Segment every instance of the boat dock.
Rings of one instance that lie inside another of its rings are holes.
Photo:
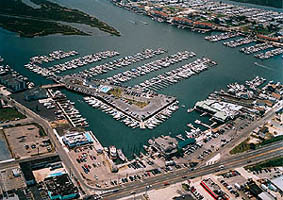
[[[236,32],[224,32],[226,33],[217,34],[219,35],[206,36],[205,39],[212,42],[217,42],[219,41],[228,39],[239,36],[240,34]]]
[[[134,86],[135,88],[142,89],[142,90],[149,89],[155,91],[157,91],[170,86],[170,85],[175,84],[184,79],[188,78],[194,74],[198,74],[204,71],[217,64],[216,62],[208,58],[203,57],[196,60],[190,63],[184,65],[178,68],[164,73],[165,74],[159,75],[148,80],[146,80],[138,85]]]
[[[107,73],[107,72],[121,68],[126,67],[132,64],[144,61],[145,60],[150,59],[158,55],[159,55],[163,54],[167,52],[167,50],[162,48],[159,48],[155,50],[151,49],[145,49],[142,51],[133,55],[127,56],[110,61],[110,62],[99,65],[93,67],[83,71],[78,74],[81,75],[79,76],[87,78],[86,77],[90,78],[103,73]]]
[[[175,64],[183,61],[193,57],[195,56],[195,53],[186,51],[182,51],[184,52],[178,52],[175,54],[170,55],[166,57],[150,62],[136,68],[114,75],[103,80],[101,81],[112,83],[124,83],[129,81],[137,77],[143,76],[152,72],[160,70],[171,66]]]
[[[217,124],[218,123],[214,122],[210,125],[208,125],[204,123],[199,120],[195,120],[195,124],[201,125],[209,129],[211,129],[213,126]]]

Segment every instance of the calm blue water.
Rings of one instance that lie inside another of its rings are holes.
[[[59,49],[66,50],[75,50],[79,51],[80,55],[84,55],[109,49],[121,52],[121,57],[133,54],[140,51],[145,48],[158,48],[160,47],[168,49],[168,54],[172,54],[182,50],[187,50],[194,51],[198,57],[206,56],[216,61],[218,65],[211,69],[181,82],[161,91],[165,94],[176,96],[180,102],[180,105],[185,104],[186,108],[181,108],[167,121],[153,130],[134,130],[115,120],[106,114],[90,107],[85,103],[81,103],[82,96],[72,93],[68,91],[64,91],[70,99],[76,103],[76,107],[81,110],[81,114],[88,119],[91,129],[104,146],[113,145],[123,149],[127,156],[132,155],[133,152],[140,150],[142,146],[148,139],[162,134],[167,135],[171,132],[173,136],[184,132],[187,123],[192,123],[199,115],[196,113],[186,113],[187,107],[193,107],[195,102],[206,98],[208,94],[215,90],[225,88],[226,84],[237,81],[240,82],[260,76],[277,81],[282,81],[283,75],[282,66],[282,58],[278,56],[265,61],[261,61],[250,55],[245,55],[239,52],[239,48],[234,49],[223,46],[221,42],[213,43],[204,40],[204,35],[183,30],[169,25],[156,22],[145,16],[140,16],[120,8],[116,7],[106,0],[86,0],[82,1],[72,0],[53,0],[53,1],[65,6],[82,10],[95,16],[118,29],[122,33],[121,37],[110,36],[99,31],[94,36],[64,36],[56,35],[30,39],[31,38],[19,38],[16,34],[0,29],[0,55],[4,57],[8,63],[18,71],[27,76],[37,84],[44,84],[50,82],[41,77],[25,69],[23,65],[28,62],[29,57],[36,55],[44,55],[51,51]],[[135,79],[126,84],[131,85],[139,83],[158,74],[172,69],[184,64],[184,62],[167,69],[152,73],[142,77]],[[142,63],[111,72],[99,77],[106,77],[139,65]],[[256,66],[253,62],[257,62],[269,67],[268,69]],[[83,69],[94,66],[94,64],[84,67]],[[203,121],[208,122],[207,118],[201,118]],[[146,21],[148,25],[141,23]],[[135,20],[136,24],[131,23]],[[156,58],[167,56],[163,55]],[[192,58],[189,62],[196,58]]]

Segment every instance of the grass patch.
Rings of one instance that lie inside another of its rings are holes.
[[[233,148],[230,152],[230,154],[234,154],[241,153],[247,151],[251,149],[251,145],[249,143],[248,145],[249,138],[247,139],[241,143],[237,146]]]
[[[279,141],[282,141],[283,139],[283,135],[279,135],[281,136],[274,137],[270,139],[266,140],[264,140],[261,144],[260,142],[259,146],[264,146],[264,145]]]
[[[250,25],[246,25],[248,26],[242,26],[241,29],[243,32],[248,32],[250,29]]]
[[[128,102],[129,100],[129,103],[137,106],[141,108],[147,107],[146,106],[150,103],[138,101],[130,99],[126,99]]]
[[[129,103],[129,104],[138,106],[139,108],[143,108],[147,106],[149,103],[147,102],[139,101],[132,99],[127,98],[123,98],[122,95],[123,92],[121,88],[115,88],[113,89],[108,92],[116,97],[121,98],[122,98],[128,101]]]
[[[252,149],[253,150],[265,145],[280,141],[282,141],[283,139],[283,135],[279,136],[270,138],[272,139],[263,140],[261,143],[257,144],[251,144],[253,143],[249,144],[249,142],[248,144],[249,138],[244,141],[237,146],[233,148],[230,152],[230,154],[235,154],[244,152]]]
[[[120,88],[115,88],[111,90],[110,89],[109,93],[117,97],[121,97],[122,93],[122,89]]]
[[[17,119],[15,118],[23,119],[27,117],[21,113],[14,108],[3,108],[1,109],[0,110],[0,121],[4,122],[5,121],[9,120],[10,121]]]
[[[265,161],[258,163],[254,165],[251,165],[244,168],[247,169],[248,169],[252,171],[258,171],[264,169],[264,168],[277,167],[283,166],[283,156],[281,156],[279,157],[270,159],[270,160]]]

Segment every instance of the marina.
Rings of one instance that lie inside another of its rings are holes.
[[[257,41],[255,39],[251,39],[247,37],[246,38],[242,38],[226,42],[223,42],[224,45],[229,47],[233,48],[248,44],[255,42]]]
[[[155,91],[157,91],[167,87],[173,84],[175,84],[184,79],[186,79],[195,74],[198,74],[212,66],[216,65],[216,62],[207,58],[203,57],[192,62],[184,65],[176,69],[167,72],[161,75],[159,75],[143,82],[135,86],[135,88],[138,88],[144,90],[149,89]]]
[[[21,74],[8,65],[0,65],[0,84],[2,84],[14,91],[24,90],[28,88],[30,89],[34,87],[36,85],[28,79],[29,78]]]
[[[264,50],[271,48],[273,48],[273,45],[266,43],[259,43],[261,44],[257,44],[252,46],[245,47],[240,49],[240,51],[244,53],[249,55],[250,54],[256,53],[256,52]]]
[[[222,33],[217,35],[206,36],[205,39],[211,42],[217,42],[219,41],[228,39],[236,37],[240,35],[240,33],[236,32],[224,32],[226,33]]]
[[[56,65],[53,66],[48,68],[51,72],[53,72],[57,74],[67,70],[75,69],[79,67],[83,67],[83,66],[109,58],[120,55],[119,52],[115,51],[111,51],[107,50],[109,51],[104,51],[88,55],[74,59],[70,61],[66,61],[65,63]]]
[[[57,120],[67,120],[73,128],[74,127],[88,127],[88,123],[86,119],[87,118],[83,118],[78,109],[75,108],[75,103],[67,99],[65,95],[60,91],[59,90],[53,91],[52,89],[48,89],[48,93],[50,94],[51,98],[44,99],[39,101],[48,109],[53,109]]]
[[[126,67],[132,64],[140,62],[145,60],[150,59],[158,55],[164,54],[168,51],[162,48],[159,48],[155,50],[151,49],[146,49],[140,52],[133,55],[124,57],[122,58],[116,59],[107,63],[104,63],[104,64],[92,67],[79,73],[80,76],[86,78],[86,77],[90,78],[103,73],[107,73],[109,71],[115,70],[124,67]]]
[[[102,60],[116,56],[120,54],[116,51],[104,51],[96,53],[77,58],[73,59],[74,60],[67,61],[62,64],[57,64],[53,66],[46,68],[42,66],[40,66],[36,63],[42,64],[42,61],[47,62],[49,62],[50,59],[43,56],[36,57],[31,58],[31,61],[27,64],[25,64],[25,68],[26,68],[33,72],[45,77],[51,76],[56,74],[60,74],[61,72],[73,69],[97,62]],[[73,56],[77,53],[73,51],[70,51],[74,53],[67,54]],[[59,58],[61,58],[60,55]],[[61,57],[64,58],[66,57]]]
[[[77,51],[73,51],[65,52],[61,50],[56,50],[50,53],[46,56],[46,55],[39,56],[35,56],[30,58],[30,63],[33,64],[40,64],[45,63],[52,62],[56,60],[59,60],[73,56],[78,55],[78,53]]]
[[[12,33],[4,31],[0,33],[2,38],[1,42],[0,55],[5,58],[6,63],[13,63],[13,68],[28,78],[37,85],[45,84],[49,84],[51,80],[46,80],[44,77],[38,76],[29,70],[22,67],[29,61],[29,58],[35,55],[47,55],[51,52],[57,49],[72,50],[77,50],[82,55],[86,55],[108,49],[114,49],[121,53],[122,56],[134,54],[142,49],[150,48],[155,49],[162,47],[172,53],[177,52],[181,49],[188,49],[194,52],[198,55],[208,57],[218,62],[217,67],[212,70],[207,70],[206,72],[185,80],[171,87],[162,90],[163,94],[168,94],[177,97],[181,103],[191,108],[194,103],[204,98],[216,88],[224,88],[231,80],[234,82],[241,82],[249,79],[257,75],[264,76],[268,79],[277,81],[282,80],[281,66],[282,60],[281,56],[276,56],[260,62],[261,65],[270,66],[274,71],[267,71],[261,67],[252,67],[256,61],[259,62],[255,57],[239,54],[233,49],[225,48],[222,43],[210,43],[204,39],[204,35],[177,28],[177,27],[154,22],[150,18],[130,12],[112,5],[108,0],[95,1],[87,0],[83,3],[73,0],[63,0],[59,2],[63,5],[81,10],[98,17],[107,23],[111,24],[121,32],[122,36],[118,37],[106,36],[101,33],[88,37],[51,35],[46,37],[37,37],[33,39],[23,39]],[[101,143],[105,146],[115,145],[118,149],[122,148],[125,155],[130,158],[132,157],[132,152],[138,152],[150,137],[170,132],[173,134],[184,132],[187,123],[192,123],[197,119],[196,112],[187,113],[185,109],[179,109],[171,118],[161,125],[152,130],[130,129],[122,123],[113,121],[112,116],[90,108],[87,104],[81,103],[82,95],[67,91],[63,91],[71,101],[76,103],[76,107],[88,120],[90,128]],[[249,9],[248,11],[242,12],[250,19],[262,19],[265,15],[274,17],[274,14],[265,14],[269,10],[240,7],[243,11]],[[149,24],[146,26],[140,23],[133,25],[126,19],[132,19],[137,22],[143,21]],[[151,78],[149,74],[142,77],[138,81],[142,82]],[[223,9],[219,9],[218,13],[224,13],[228,10]],[[104,12],[106,9],[113,14],[110,16]],[[117,73],[123,72],[123,68],[117,68]],[[202,7],[209,7],[209,4],[203,4]],[[132,80],[133,84],[137,84],[136,80]],[[257,13],[262,15],[255,16]],[[212,34],[218,34],[213,31]]]
[[[146,129],[144,128],[152,129],[154,128],[166,120],[171,117],[172,113],[178,109],[179,107],[177,106],[178,102],[174,103],[166,108],[163,109],[144,121],[139,121],[124,113],[97,99],[93,97],[84,97],[85,102],[89,104],[92,108],[99,109],[108,114],[112,116],[115,120],[123,122],[125,125],[129,127],[134,129],[137,128]]]
[[[277,48],[269,51],[267,51],[263,53],[261,53],[254,55],[256,58],[264,59],[268,59],[275,56],[279,55],[283,53],[283,48]]]
[[[183,61],[193,57],[195,56],[195,53],[186,51],[182,51],[184,52],[179,52],[175,54],[156,60],[133,69],[115,75],[111,77],[109,77],[101,81],[103,81],[109,83],[115,83],[113,84],[123,83],[129,81],[134,78],[138,77],[143,76],[154,71],[157,71],[171,66],[175,64]]]

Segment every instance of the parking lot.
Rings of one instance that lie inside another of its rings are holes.
[[[109,178],[109,174],[111,174],[111,165],[106,157],[103,153],[98,153],[95,148],[91,145],[83,145],[85,146],[78,147],[74,149],[69,151],[69,155],[78,170],[88,183],[92,185],[96,185],[98,187],[102,187],[102,184],[100,180],[107,180],[111,179],[111,175]]]
[[[51,152],[53,148],[49,139],[43,131],[38,125],[33,124],[29,124],[29,125],[18,126],[4,129],[5,136],[7,140],[8,145],[14,158],[21,158]]]

